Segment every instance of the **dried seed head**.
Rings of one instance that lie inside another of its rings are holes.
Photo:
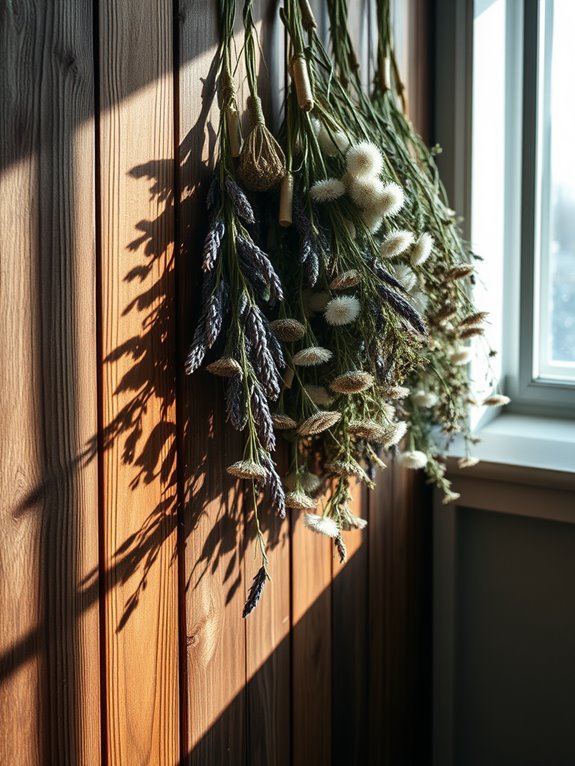
[[[490,406],[504,406],[510,403],[511,399],[507,396],[503,395],[495,394],[488,397],[483,401],[483,405]]]
[[[383,393],[386,399],[397,400],[406,398],[410,393],[410,389],[404,386],[390,386],[385,388]]]
[[[299,510],[314,510],[317,505],[316,501],[301,490],[295,490],[286,494],[285,499],[285,503],[287,508]]]
[[[293,363],[298,366],[314,366],[328,362],[332,358],[332,353],[330,350],[320,347],[308,347],[297,352],[293,357]]]
[[[304,337],[306,330],[305,325],[295,319],[287,318],[272,321],[270,324],[275,336],[281,341],[286,342],[291,342],[299,340]]]
[[[357,270],[353,269],[352,270],[346,271],[333,278],[329,286],[331,290],[343,290],[355,286],[361,282],[361,276]]]
[[[304,389],[313,403],[322,406],[326,406],[331,404],[335,401],[335,397],[330,394],[325,387],[311,384],[305,384]]]
[[[365,472],[358,463],[340,460],[336,460],[325,465],[326,471],[335,476],[342,477],[354,477],[363,480],[368,480],[367,474]]]
[[[468,364],[471,360],[473,356],[472,348],[468,347],[464,347],[454,351],[450,355],[450,360],[454,365],[458,366],[462,366]]]
[[[298,433],[302,436],[309,436],[318,434],[327,430],[337,423],[341,418],[341,413],[334,411],[327,411],[323,412],[319,412],[308,418],[301,423],[298,428]]]
[[[363,210],[379,207],[384,193],[384,186],[381,180],[376,176],[351,177],[348,185],[349,195],[356,206]]]
[[[205,366],[206,370],[215,375],[228,378],[238,376],[236,375],[242,376],[242,367],[235,359],[228,357],[223,357]]]
[[[254,610],[262,594],[265,583],[268,578],[264,565],[258,571],[253,579],[243,611],[242,615],[244,619]]]
[[[379,149],[375,144],[365,141],[352,146],[348,151],[346,157],[346,164],[348,173],[354,178],[379,175],[383,167],[383,158]]]
[[[430,257],[434,242],[432,236],[426,232],[419,237],[412,250],[410,257],[411,266],[416,267],[421,265]]]
[[[316,181],[310,189],[309,192],[310,197],[317,203],[324,203],[332,201],[344,195],[346,190],[342,181],[335,178],[328,178],[324,180]]]
[[[386,449],[399,443],[405,435],[407,431],[407,423],[403,421],[398,421],[398,422],[391,424],[387,431],[386,438],[384,442],[384,446]]]
[[[347,559],[347,549],[345,543],[341,534],[338,534],[334,539],[334,544],[336,549],[338,553],[340,565],[341,564],[345,563]]]
[[[443,281],[446,283],[453,282],[467,277],[474,271],[475,267],[471,264],[462,264],[464,265],[457,266],[450,269],[444,274]]]
[[[352,420],[349,424],[348,431],[351,436],[364,439],[376,443],[383,443],[387,434],[387,429],[383,425],[372,420]]]
[[[436,313],[433,320],[439,324],[443,324],[455,317],[457,313],[457,309],[454,305],[450,304],[446,304]]]
[[[379,216],[391,217],[397,214],[402,208],[405,201],[405,197],[403,189],[397,183],[388,183],[384,188],[379,203],[378,201],[377,209]]]
[[[416,470],[423,468],[427,465],[427,457],[424,452],[417,450],[410,450],[402,453],[397,457],[398,464],[405,468]]]
[[[354,515],[348,507],[343,507],[340,512],[341,526],[342,530],[349,531],[353,529],[363,530],[367,525],[367,521]]]
[[[250,460],[241,460],[227,467],[227,472],[234,477],[242,479],[252,479],[262,481],[266,479],[266,471],[261,465]]]
[[[358,299],[354,296],[349,296],[345,295],[334,298],[328,302],[325,311],[325,318],[328,324],[335,326],[341,326],[349,324],[356,320],[359,315],[361,309],[361,305]]]
[[[371,374],[364,372],[349,372],[335,378],[328,386],[336,393],[349,394],[358,393],[371,387],[375,381]]]
[[[477,326],[481,324],[486,320],[489,315],[489,312],[483,312],[485,311],[472,314],[462,320],[460,324],[463,327],[473,327]]]
[[[289,430],[297,427],[297,422],[288,416],[284,414],[272,414],[272,422],[274,427],[278,430]]]
[[[414,236],[411,232],[404,230],[396,230],[388,235],[383,241],[380,246],[380,253],[383,258],[395,258],[407,250],[412,244],[414,240]]]
[[[483,335],[485,331],[480,327],[464,327],[459,330],[457,334],[459,338],[463,340]]]
[[[304,519],[305,526],[315,533],[322,534],[335,539],[339,534],[339,530],[335,521],[329,517],[306,513]]]
[[[322,485],[321,480],[316,475],[306,471],[301,471],[297,472],[293,472],[284,477],[283,482],[286,488],[292,491],[299,487],[308,495],[313,495],[318,492]]]

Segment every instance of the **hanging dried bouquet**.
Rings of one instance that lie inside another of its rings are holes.
[[[471,395],[467,367],[470,339],[480,335],[484,315],[474,308],[469,285],[473,272],[473,256],[463,242],[439,180],[434,160],[401,109],[403,91],[392,48],[389,0],[378,0],[378,70],[373,94],[364,91],[346,25],[346,0],[329,0],[332,57],[318,37],[314,18],[306,0],[286,0],[280,12],[286,29],[288,82],[282,129],[275,138],[266,125],[257,90],[256,65],[257,39],[250,0],[243,7],[245,41],[242,50],[248,88],[249,133],[242,144],[234,82],[233,43],[235,0],[220,0],[218,163],[207,201],[210,223],[203,254],[202,311],[187,361],[188,373],[205,364],[207,371],[224,379],[227,419],[246,436],[243,456],[227,468],[232,476],[250,482],[261,565],[248,595],[244,617],[255,607],[268,576],[266,546],[259,524],[259,491],[266,487],[269,508],[282,517],[289,511],[303,511],[308,529],[332,538],[341,561],[346,557],[343,532],[366,525],[349,510],[351,479],[373,484],[376,466],[384,468],[383,451],[396,452],[403,467],[424,469],[450,500],[454,498],[431,431],[436,426],[446,435],[463,432],[468,443],[467,408]],[[272,457],[279,437],[290,445],[290,471],[281,480]],[[260,192],[257,213],[250,192]],[[320,503],[317,493],[326,488],[327,498]]]

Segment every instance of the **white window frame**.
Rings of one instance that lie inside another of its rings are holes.
[[[571,381],[550,380],[534,374],[541,321],[537,278],[540,249],[545,240],[549,217],[541,214],[541,185],[549,182],[549,172],[543,173],[538,138],[540,133],[537,86],[544,71],[539,55],[538,26],[540,9],[543,4],[552,4],[553,0],[506,0],[506,36],[507,58],[505,80],[506,86],[504,279],[505,315],[501,353],[502,369],[501,390],[513,399],[505,412],[575,418],[575,384]],[[474,0],[437,0],[435,130],[435,137],[445,150],[439,158],[440,169],[450,199],[457,212],[464,217],[463,235],[470,239],[471,221],[473,42]]]

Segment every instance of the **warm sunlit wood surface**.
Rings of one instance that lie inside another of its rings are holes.
[[[200,247],[206,230],[205,195],[213,161],[217,120],[213,65],[217,42],[216,3],[212,0],[61,2],[57,4],[21,2],[0,7],[0,405],[0,763],[15,766],[178,766],[291,766],[339,764],[425,764],[429,745],[428,580],[429,521],[420,483],[413,474],[388,467],[375,492],[355,488],[353,510],[370,521],[366,531],[347,534],[349,562],[341,567],[329,542],[306,531],[298,513],[281,522],[264,517],[273,579],[254,614],[245,622],[240,613],[257,566],[249,505],[224,469],[241,455],[241,438],[226,426],[221,383],[202,371],[189,380],[181,371],[198,309]],[[283,33],[274,2],[258,0],[255,11],[267,66],[260,69],[264,108],[276,120],[283,89]],[[411,109],[422,126],[426,115],[425,0],[413,0],[409,28]],[[352,3],[355,40],[370,39],[369,17],[359,18],[363,3]],[[235,76],[242,104],[246,89],[241,67]]]

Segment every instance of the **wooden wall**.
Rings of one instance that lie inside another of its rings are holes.
[[[255,613],[244,622],[240,611],[254,571],[252,530],[239,493],[223,469],[239,455],[240,439],[225,426],[220,387],[203,372],[188,380],[181,369],[196,313],[198,252],[205,226],[203,200],[214,149],[213,61],[217,37],[214,0],[97,0],[62,0],[56,3],[0,3],[0,301],[2,324],[0,355],[0,763],[12,765],[229,765],[425,764],[429,750],[429,523],[425,493],[414,476],[390,467],[374,493],[355,492],[356,511],[370,520],[367,532],[350,536],[350,560],[344,568],[334,561],[329,543],[303,531],[301,518],[266,519],[274,580]],[[280,82],[282,35],[274,2],[259,1],[258,17],[269,70],[262,70],[262,82]],[[410,24],[415,72],[422,72],[425,2],[412,0],[419,22]],[[426,97],[418,76],[413,87],[419,118]],[[272,85],[267,110],[274,112],[279,90]]]

